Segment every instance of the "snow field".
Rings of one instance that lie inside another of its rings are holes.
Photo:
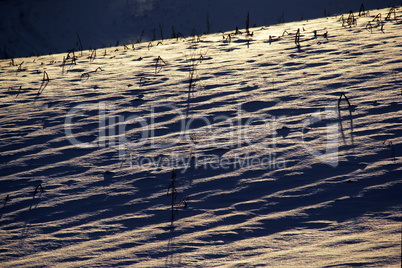
[[[96,58],[89,58],[93,51],[75,51],[76,64],[64,54],[43,56],[0,61],[1,101],[1,196],[4,201],[0,214],[0,259],[4,267],[36,266],[96,267],[100,266],[167,267],[300,267],[373,266],[400,267],[401,229],[401,125],[402,121],[401,82],[401,14],[399,6],[390,21],[372,22],[378,12],[385,18],[390,9],[372,10],[367,17],[357,17],[357,25],[343,26],[339,16],[251,29],[253,36],[242,34],[227,36],[235,31],[185,39],[181,38],[138,44],[133,47],[116,47],[96,50]],[[175,187],[182,197],[189,196],[188,208],[179,205],[177,215],[171,223],[171,197],[167,196],[173,168],[177,173]],[[336,150],[326,155],[328,126],[336,126]],[[300,29],[300,48],[295,45],[295,32]],[[352,106],[342,99],[338,110],[338,100],[344,92]],[[330,165],[325,159],[336,159],[336,165]],[[45,72],[49,75],[49,81],[42,81]],[[82,144],[72,144],[72,137]],[[365,29],[369,21],[373,30]]]

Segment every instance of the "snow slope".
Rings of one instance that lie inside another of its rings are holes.
[[[0,196],[4,202],[0,208],[0,261],[2,267],[62,266],[67,267],[254,267],[262,266],[277,267],[401,267],[401,251],[402,130],[401,45],[402,37],[401,10],[399,6],[391,20],[384,21],[389,9],[371,10],[368,17],[357,17],[357,25],[343,26],[339,16],[250,29],[252,36],[243,33],[228,37],[231,32],[137,44],[133,47],[116,47],[72,54],[60,54],[0,61],[1,98],[0,131]],[[171,206],[173,189],[178,193],[174,207],[177,211],[172,221]],[[295,45],[296,31],[300,28],[300,48]],[[382,16],[379,23],[372,21],[379,12]],[[371,20],[372,29],[365,28]],[[173,169],[176,180],[172,186]]]
[[[259,26],[276,24],[280,22],[287,22],[345,13],[351,10],[358,11],[363,2],[366,9],[384,8],[401,4],[399,0],[368,0],[362,1],[352,0],[316,0],[302,1],[286,0],[282,1],[238,0],[201,1],[197,0],[86,0],[55,1],[51,0],[2,0],[0,4],[0,58],[11,58],[54,53],[63,53],[73,48],[77,49],[81,46],[86,49],[114,46],[118,41],[121,45],[135,43],[139,40],[148,41],[155,39],[171,38],[173,31],[188,36],[194,31],[200,34],[207,32],[229,31],[237,27],[244,28],[247,14],[250,11],[250,26],[254,25]]]

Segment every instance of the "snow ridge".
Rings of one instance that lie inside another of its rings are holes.
[[[209,0],[200,1],[178,0],[84,0],[56,1],[48,0],[35,1],[21,0],[2,0],[0,4],[0,58],[13,58],[37,55],[63,53],[73,48],[78,50],[81,46],[85,49],[103,48],[113,46],[118,42],[122,45],[161,39],[171,38],[173,34],[182,34],[187,37],[194,33],[201,34],[232,30],[237,26],[244,29],[247,11],[250,15],[250,26],[274,25],[278,23],[311,19],[345,13],[351,10],[358,11],[363,1],[337,0],[312,0],[305,2],[291,0],[273,1],[249,0],[221,0],[217,1]],[[383,8],[400,5],[400,0],[364,0],[365,9]]]

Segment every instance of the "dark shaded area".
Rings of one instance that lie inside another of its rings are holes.
[[[290,0],[278,2],[256,0],[244,1],[237,0],[207,1],[164,0],[100,1],[42,1],[2,0],[0,4],[0,58],[11,58],[32,56],[55,53],[63,53],[72,49],[79,51],[83,49],[100,48],[121,45],[131,45],[140,42],[145,42],[170,38],[184,37],[229,31],[239,28],[267,26],[287,22],[318,18],[346,13],[352,10],[357,14],[361,5],[361,1],[348,1],[344,0],[330,1],[320,1],[316,0],[304,2]],[[400,1],[392,0],[366,0],[364,3],[366,10],[388,7],[394,5],[400,5]]]

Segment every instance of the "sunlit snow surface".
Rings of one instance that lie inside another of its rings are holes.
[[[370,11],[369,17],[357,17],[357,25],[343,27],[339,16],[268,27],[250,29],[253,35],[240,34],[227,38],[230,32],[185,39],[181,38],[112,48],[91,51],[75,52],[76,64],[69,58],[63,66],[63,54],[0,61],[1,101],[1,156],[0,259],[2,267],[33,266],[115,267],[129,265],[136,267],[303,267],[374,266],[401,267],[401,166],[402,100],[402,23],[401,10],[397,8],[395,18],[385,21],[389,9]],[[189,196],[188,209],[181,205],[172,224],[171,219],[171,197],[167,195],[174,167],[176,171],[175,187],[182,197]],[[328,145],[328,130],[336,126],[336,150],[322,158]],[[90,148],[80,148],[70,142],[72,137],[87,144]],[[295,45],[295,34],[300,28],[300,48]],[[378,13],[382,14],[382,24],[372,20]],[[352,106],[343,97],[338,110],[338,100],[343,92]],[[182,123],[191,127],[185,132],[181,131]],[[42,81],[45,71],[51,81]],[[192,69],[192,88],[189,83]],[[366,27],[371,20],[372,29]]]

